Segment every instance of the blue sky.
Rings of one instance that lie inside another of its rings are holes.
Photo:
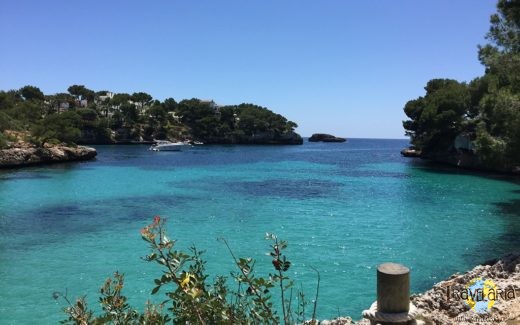
[[[140,1],[51,1],[0,0],[0,90],[16,89],[28,84],[38,86],[47,94],[65,91],[72,84],[83,84],[92,89],[125,92],[144,91],[161,100],[168,97],[213,99],[220,104],[235,104],[249,102],[268,107],[299,124],[298,132],[305,136],[319,131],[348,137],[403,138],[401,121],[406,118],[401,109],[407,101],[424,94],[424,86],[431,78],[442,77],[468,81],[484,72],[477,58],[477,45],[483,43],[496,2],[491,0],[315,0],[272,0],[254,1],[232,0]]]

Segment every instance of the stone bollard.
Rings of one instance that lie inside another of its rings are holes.
[[[377,300],[378,310],[387,313],[401,313],[409,311],[410,294],[409,293],[410,272],[408,268],[400,264],[392,263],[385,263],[378,266],[377,271]]]
[[[363,311],[363,317],[370,320],[372,325],[381,324],[381,325],[404,324],[416,324],[415,319],[417,315],[417,311],[415,307],[410,301],[410,272],[408,268],[400,264],[392,263],[385,263],[378,266],[377,271],[377,301],[372,304],[369,310]]]

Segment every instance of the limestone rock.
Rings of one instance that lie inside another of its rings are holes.
[[[47,145],[43,147],[38,147],[25,143],[6,149],[0,150],[0,168],[6,168],[30,165],[45,164],[50,163],[88,160],[93,158],[98,154],[94,148],[82,146],[72,147],[61,145]]]
[[[401,151],[401,155],[405,157],[421,157],[421,151],[413,148],[406,148],[402,150]]]
[[[506,255],[499,259],[490,261],[478,266],[471,270],[463,274],[456,274],[452,276],[447,280],[435,284],[432,289],[420,295],[415,295],[411,297],[412,301],[419,310],[421,317],[428,324],[441,324],[445,325],[458,324],[474,324],[479,315],[466,306],[462,300],[455,300],[447,301],[447,292],[448,288],[455,286],[465,287],[470,280],[480,277],[492,280],[498,289],[516,288],[515,299],[496,301],[495,305],[491,308],[490,316],[494,318],[493,324],[520,324],[520,253]]]

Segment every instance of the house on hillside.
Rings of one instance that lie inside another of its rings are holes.
[[[145,105],[141,102],[135,102],[131,100],[127,101],[131,104],[135,105],[136,109],[137,107],[138,112],[140,115],[144,115],[147,109],[148,109],[148,105]]]
[[[104,95],[99,95],[95,97],[94,101],[100,111],[107,117],[111,117],[115,111],[119,109],[119,107],[114,105],[110,105],[110,100],[114,97],[115,93],[108,91],[106,91]]]
[[[81,108],[86,108],[88,105],[88,100],[86,99],[83,99],[76,101],[76,105]]]
[[[200,103],[205,104],[206,104],[211,108],[214,110],[215,114],[220,114],[220,106],[213,101],[215,100],[200,100]]]
[[[70,109],[70,105],[69,102],[65,101],[60,101],[59,103],[58,101],[57,109],[56,109],[58,113],[62,113],[68,111]]]
[[[103,95],[97,96],[97,97],[95,101],[97,103],[101,102],[105,102],[113,98],[114,97],[114,93],[109,91],[107,91],[105,95]]]
[[[182,116],[176,115],[176,113],[172,111],[168,112],[168,115],[172,118],[177,122],[181,122]]]

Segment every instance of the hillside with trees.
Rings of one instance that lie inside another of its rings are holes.
[[[90,90],[83,85],[71,85],[65,93],[46,95],[37,87],[28,85],[17,90],[0,91],[0,147],[6,147],[13,140],[11,131],[26,135],[27,140],[39,146],[60,142],[83,144],[138,143],[164,139],[200,141],[211,144],[302,144],[302,138],[294,131],[296,124],[264,107],[251,104],[244,104],[229,106],[219,106],[215,102],[193,98],[178,102],[170,97],[161,102],[145,92],[137,92],[132,94]]]
[[[485,74],[467,83],[448,79],[433,79],[426,84],[426,95],[410,101],[404,106],[404,111],[410,119],[403,122],[406,133],[417,150],[421,151],[422,157],[463,167],[509,172],[520,172],[520,0],[498,0],[497,13],[491,16],[491,27],[486,37],[491,43],[484,46],[479,46],[478,56],[480,61],[485,67]]]

